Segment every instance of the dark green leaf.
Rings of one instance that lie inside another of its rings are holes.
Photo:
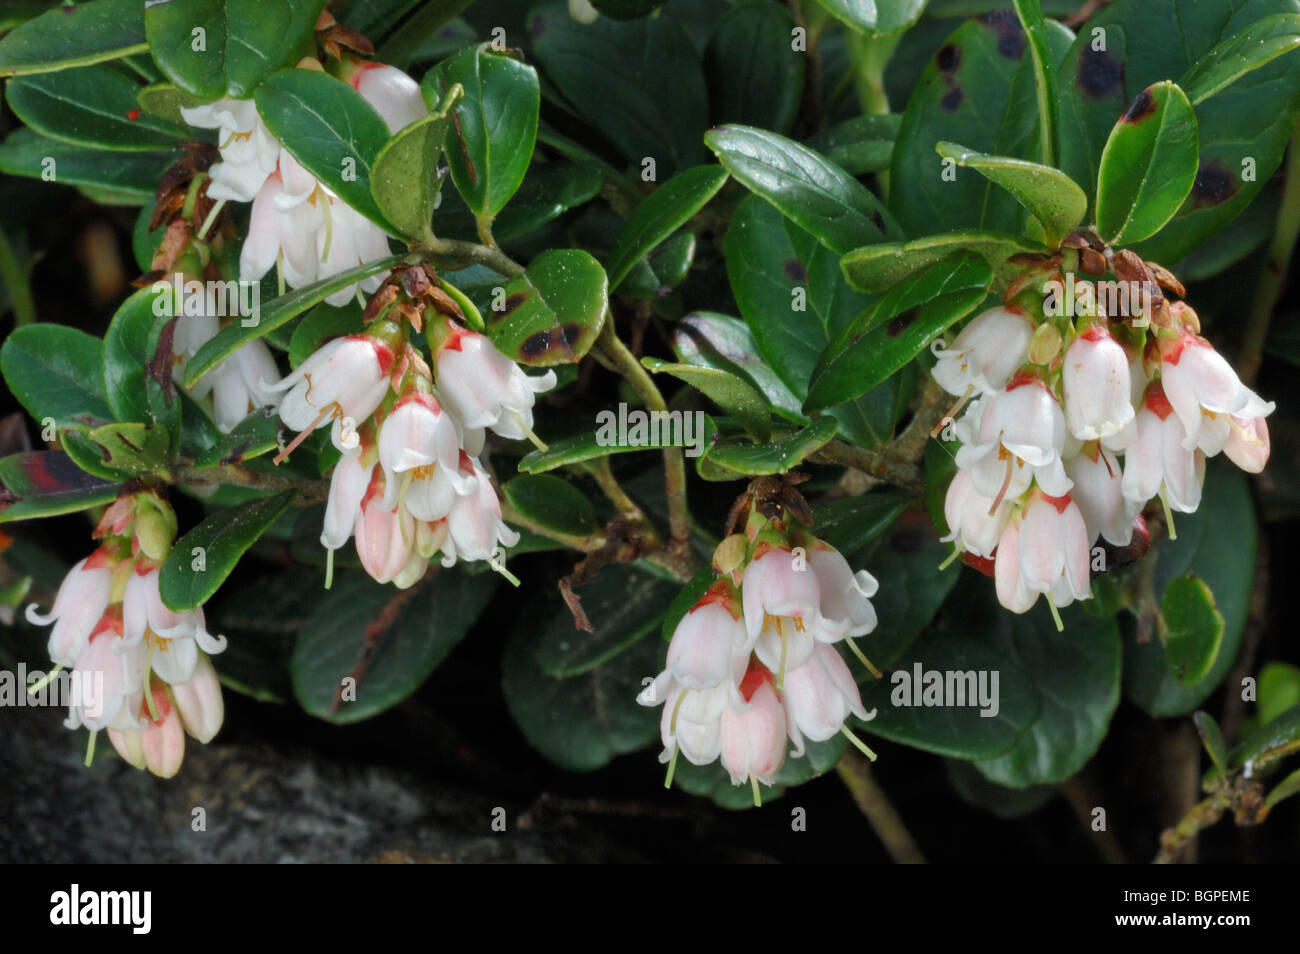
[[[162,176],[179,158],[179,153],[171,151],[121,153],[104,150],[94,150],[47,138],[27,129],[17,129],[0,144],[0,172],[39,179],[45,182],[106,189],[119,201],[142,204],[151,200]]]
[[[745,477],[786,473],[834,438],[837,427],[837,419],[827,416],[818,418],[805,428],[771,440],[763,445],[741,440],[720,441],[707,447],[703,455],[697,459],[697,470],[708,480],[737,480]]]
[[[902,119],[900,114],[885,114],[854,117],[822,131],[809,138],[806,144],[854,176],[888,169],[891,157]]]
[[[518,189],[531,160],[536,137],[540,96],[536,71],[508,53],[497,52],[486,44],[463,49],[427,73],[421,85],[428,104],[442,103],[456,84],[464,88],[464,98],[454,106],[456,121],[446,153],[453,181],[473,213],[489,222]]]
[[[534,450],[523,457],[518,464],[519,472],[527,474],[540,474],[565,466],[570,466],[620,453],[654,450],[673,445],[667,442],[651,441],[636,444],[605,442],[593,431],[550,441],[546,451]]]
[[[587,496],[564,480],[548,475],[520,475],[506,482],[501,488],[505,498],[518,513],[545,528],[565,534],[584,536],[594,531],[597,525],[594,508]]]
[[[1208,675],[1217,658],[1224,637],[1224,620],[1214,603],[1214,596],[1204,582],[1194,576],[1184,576],[1169,582],[1161,599],[1161,615],[1165,628],[1165,651],[1166,661],[1176,680],[1185,685],[1195,685]]]
[[[738,421],[759,441],[766,440],[770,433],[767,401],[760,391],[745,379],[729,371],[686,364],[669,362],[654,358],[645,358],[641,361],[653,374],[667,373],[687,383],[701,392]]]
[[[60,428],[76,423],[97,423],[112,420],[113,414],[104,393],[101,368],[102,342],[80,330],[56,324],[35,324],[14,329],[0,349],[0,368],[10,391],[37,423],[48,417]]]
[[[1225,741],[1218,723],[1207,712],[1198,711],[1193,714],[1193,720],[1204,747],[1215,765],[1221,769],[1226,769],[1228,758],[1228,753]]]
[[[19,26],[0,40],[0,77],[58,70],[105,61],[145,51],[147,47],[142,4],[137,0],[97,0],[74,6],[58,5]]]
[[[907,29],[920,17],[928,0],[847,0],[816,0],[826,11],[850,27],[864,33],[880,36],[891,34]]]
[[[296,368],[309,356],[332,338],[349,334],[357,334],[364,330],[362,307],[354,299],[343,306],[338,307],[325,303],[317,305],[294,326],[289,348],[289,359],[291,368]]]
[[[433,237],[431,223],[441,184],[438,166],[450,122],[447,111],[452,104],[446,102],[426,116],[412,123],[395,134],[376,156],[371,178],[371,189],[376,204],[383,215],[404,237],[428,241]],[[454,94],[447,98],[454,100]]]
[[[200,468],[240,463],[270,452],[277,448],[280,428],[278,413],[272,408],[262,408],[254,411],[195,460],[194,466]]]
[[[1180,80],[1178,85],[1186,92],[1190,102],[1194,106],[1223,90],[1244,75],[1265,65],[1274,59],[1300,46],[1300,13],[1278,13],[1264,18],[1218,44],[1194,64]]]
[[[1014,255],[1038,252],[1042,249],[1004,233],[972,231],[942,233],[902,244],[882,244],[865,247],[845,255],[841,260],[844,276],[853,287],[869,293],[886,291],[915,273],[959,251],[965,250],[980,253],[994,270],[994,289],[1001,291],[1023,272],[1023,268],[1008,261]]]
[[[1131,244],[1154,235],[1175,214],[1192,189],[1198,170],[1198,145],[1196,116],[1185,94],[1176,84],[1167,81],[1148,87],[1133,100],[1115,126],[1102,154],[1097,183],[1097,225],[1104,239],[1115,244]]]
[[[682,172],[661,186],[644,199],[633,212],[610,252],[607,269],[611,288],[616,290],[633,265],[683,225],[719,191],[727,180],[727,171],[715,166],[699,166]]]
[[[208,101],[225,95],[242,100],[250,97],[261,82],[276,71],[295,62],[305,52],[325,0],[298,0],[267,3],[263,0],[168,0],[147,5],[145,23],[150,51],[160,70],[179,88]]]
[[[4,488],[19,499],[0,511],[0,523],[40,517],[61,515],[108,504],[115,499],[121,488],[119,484],[94,477],[75,465],[65,453],[54,451],[40,451],[16,454],[0,459],[0,481]]]
[[[813,529],[817,536],[833,546],[847,557],[851,557],[888,528],[903,512],[909,504],[909,498],[900,492],[880,490],[869,493],[829,501],[814,508],[815,523]]]
[[[116,419],[157,425],[168,434],[179,435],[181,409],[170,380],[170,361],[166,366],[166,385],[148,373],[148,367],[158,349],[161,333],[175,310],[172,287],[169,283],[157,288],[143,288],[134,293],[116,312],[105,334],[102,353],[104,390],[110,407]],[[175,321],[181,323],[191,319],[181,314]]]
[[[17,78],[7,84],[6,100],[17,115],[28,127],[48,137],[78,145],[109,150],[144,151],[178,146],[188,135],[184,127],[143,112],[137,106],[137,85],[125,76],[105,66],[88,66]]]
[[[380,585],[360,574],[348,574],[321,598],[315,611],[299,631],[291,662],[294,696],[308,713],[334,723],[345,724],[367,719],[399,703],[416,690],[460,642],[486,606],[498,581],[491,573],[471,575],[458,570],[439,570],[402,604],[395,618],[383,625],[381,613],[389,603],[402,597],[394,588]]]
[[[1284,712],[1258,729],[1229,753],[1228,770],[1234,772],[1249,766],[1252,774],[1268,767],[1278,760],[1300,750],[1300,705]]]
[[[210,516],[176,542],[161,568],[159,588],[163,603],[176,612],[186,611],[207,602],[233,570],[242,556],[288,507],[294,495],[294,491],[285,491],[273,497],[258,499]]]
[[[889,238],[900,238],[901,232],[881,204],[867,188],[831,162],[810,149],[775,133],[743,126],[730,125],[711,129],[704,139],[726,169],[746,187],[778,208],[782,213],[833,251],[841,253]]]
[[[868,311],[849,325],[827,346],[815,369],[803,409],[811,414],[852,400],[895,373],[925,349],[930,340],[985,301],[993,280],[993,270],[981,256],[972,252],[957,252],[898,283]]]
[[[751,383],[760,391],[771,408],[788,420],[803,424],[809,421],[801,412],[801,399],[795,396],[760,355],[753,337],[743,321],[729,316],[708,312],[696,312],[687,316],[673,327],[671,344],[680,362],[702,368],[714,368],[729,372]]]
[[[710,39],[705,58],[710,88],[710,104],[714,123],[735,123],[786,132],[795,120],[803,91],[805,55],[793,50],[792,35],[794,20],[787,9],[764,0],[744,0],[730,8],[718,22]]]

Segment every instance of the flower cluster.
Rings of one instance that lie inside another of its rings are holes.
[[[206,196],[216,202],[198,234],[199,239],[226,202],[252,202],[248,234],[240,252],[239,278],[246,283],[259,281],[274,265],[283,286],[298,288],[388,256],[387,233],[354,209],[308,172],[268,131],[252,100],[225,99],[181,110],[189,125],[218,131],[220,159],[207,170]],[[198,399],[212,393],[216,423],[226,433],[253,408],[275,404],[276,393],[268,387],[280,377],[270,351],[262,341],[254,340],[241,347],[195,386]],[[418,84],[395,67],[349,59],[343,63],[343,76],[384,119],[392,133],[427,114]],[[186,363],[221,327],[217,314],[188,314],[178,324],[173,341],[174,367],[178,381]],[[326,300],[333,305],[344,305],[358,293],[358,284],[335,291]],[[371,293],[382,283],[379,275],[358,282],[360,289]]]
[[[35,604],[27,606],[26,617],[33,625],[53,625],[47,649],[58,670],[71,669],[74,693],[66,726],[91,729],[91,753],[97,731],[105,730],[118,753],[132,765],[168,779],[178,772],[184,755],[186,733],[206,745],[221,727],[224,711],[220,684],[208,655],[223,652],[226,640],[207,631],[201,606],[178,614],[164,605],[159,590],[160,564],[169,549],[177,528],[173,512],[159,497],[147,492],[120,498],[106,510],[94,533],[101,545],[67,573],[48,614],[41,614]]]
[[[275,387],[286,392],[280,405],[281,420],[301,434],[276,460],[284,458],[310,431],[329,426],[334,446],[343,454],[332,475],[321,541],[331,554],[353,536],[362,566],[376,581],[406,587],[421,579],[433,554],[440,551],[444,567],[463,560],[488,560],[501,570],[499,546],[514,546],[519,536],[503,522],[498,494],[479,459],[488,429],[507,439],[532,437],[532,409],[536,394],[555,386],[554,372],[530,378],[485,337],[460,323],[466,316],[430,267],[416,266],[396,270],[384,288],[370,300],[367,331],[329,341]],[[433,356],[432,366],[407,335],[408,325],[425,331]]]
[[[1045,593],[1051,610],[1089,597],[1093,547],[1100,541],[1117,548],[1148,539],[1142,511],[1155,497],[1161,501],[1171,537],[1176,534],[1171,511],[1193,512],[1199,507],[1206,458],[1221,452],[1250,473],[1262,471],[1270,451],[1265,417],[1274,409],[1243,384],[1226,360],[1200,334],[1199,318],[1183,301],[1167,302],[1157,290],[1154,303],[1134,322],[1110,320],[1103,314],[1084,314],[1074,321],[1049,316],[1036,322],[1015,302],[985,311],[968,323],[949,347],[935,342],[933,377],[946,391],[972,403],[951,429],[960,444],[955,456],[959,469],[948,489],[944,509],[952,540],[962,557],[994,577],[1001,604],[1023,614]]]
[[[788,737],[796,758],[803,754],[805,738],[820,743],[842,732],[871,757],[875,756],[844,726],[850,714],[866,719],[856,682],[834,644],[843,640],[857,653],[851,639],[874,631],[877,621],[871,601],[878,583],[865,569],[855,574],[842,554],[795,522],[784,532],[780,523],[752,514],[745,534],[729,536],[715,553],[714,568],[719,574],[698,602],[678,622],[667,651],[666,668],[638,695],[638,702],[650,706],[663,704],[661,761],[669,763],[668,785],[679,753],[694,765],[707,765],[720,758],[734,785],[749,781],[759,802],[758,783],[771,784],[786,760]]]

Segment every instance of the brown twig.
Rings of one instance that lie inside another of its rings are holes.
[[[837,771],[857,806],[876,832],[889,855],[896,863],[925,864],[926,860],[902,819],[883,790],[876,781],[867,760],[855,751],[846,752],[838,764]]]

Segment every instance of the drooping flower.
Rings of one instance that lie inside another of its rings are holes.
[[[294,371],[278,383],[270,386],[270,391],[287,391],[280,402],[280,415],[285,424],[297,431],[306,432],[332,424],[331,440],[341,452],[358,447],[357,427],[375,411],[389,390],[389,375],[394,362],[393,349],[377,337],[363,334],[343,336],[330,341],[311,355]]]
[[[958,470],[950,483],[945,497],[944,514],[950,533],[942,540],[955,542],[959,551],[971,553],[980,557],[991,557],[997,546],[1003,530],[1014,506],[1014,499],[1005,496],[999,502],[976,491],[970,470]]]
[[[994,576],[999,600],[1004,607],[1020,614],[1028,611],[1041,593],[1047,595],[1052,609],[1090,597],[1089,551],[1090,543],[1082,514],[1069,495],[1054,498],[1036,489],[1031,491],[1025,510],[1013,517],[1004,530],[994,560]]]
[[[54,662],[65,667],[72,666],[101,620],[110,602],[113,575],[112,560],[107,550],[101,548],[72,567],[61,584],[49,614],[41,614],[34,603],[27,606],[25,614],[29,623],[39,626],[53,625],[48,644],[49,655]]]
[[[556,378],[553,370],[536,377],[526,375],[518,365],[503,354],[484,336],[447,321],[441,327],[441,338],[434,351],[435,375],[439,394],[444,402],[459,418],[466,428],[487,428],[508,439],[523,439],[531,433],[533,422],[532,410],[536,395],[555,386]]]
[[[848,635],[849,619],[828,619],[821,613],[821,595],[817,575],[799,566],[801,560],[788,548],[761,543],[743,573],[742,598],[747,636],[746,650],[752,647],[759,659],[781,679],[787,670],[802,665],[811,653],[816,639],[830,642]]]
[[[719,727],[721,763],[729,774],[733,785],[745,782],[771,784],[785,761],[788,726],[785,710],[774,687],[772,673],[761,666],[752,666],[741,684],[740,691],[743,701],[739,706],[729,702],[722,711]]]
[[[804,664],[787,672],[781,697],[789,720],[802,736],[817,742],[828,740],[839,732],[850,713],[865,720],[867,716],[857,685],[846,663],[833,646],[819,643]]]
[[[185,734],[179,710],[173,706],[164,688],[157,683],[151,687],[153,710],[143,709],[137,716],[138,725],[125,728],[109,728],[108,736],[115,749],[123,759],[137,769],[147,770],[161,778],[172,778],[178,773],[184,758]]]
[[[1063,401],[1067,424],[1071,434],[1080,440],[1093,440],[1112,437],[1120,433],[1135,415],[1130,396],[1130,360],[1124,349],[1103,326],[1092,325],[1076,338],[1066,350],[1062,372]]]
[[[193,107],[181,107],[181,116],[188,124],[201,128],[218,130],[218,145],[222,159],[208,168],[209,184],[206,192],[211,198],[246,202],[252,200],[268,177],[274,171],[282,147],[262,122],[253,99],[242,100],[223,98],[214,102]]]
[[[1163,342],[1160,349],[1161,381],[1165,398],[1185,430],[1184,447],[1190,450],[1198,445],[1205,412],[1224,414],[1247,419],[1264,418],[1276,408],[1274,403],[1266,402],[1243,384],[1229,363],[1203,338],[1185,331],[1176,340]]]
[[[1149,385],[1137,418],[1137,439],[1127,450],[1121,486],[1125,498],[1139,508],[1159,494],[1173,510],[1191,513],[1199,507],[1205,470],[1205,455],[1193,445],[1189,448],[1185,441],[1185,429],[1166,397],[1160,380]]]
[[[930,348],[938,360],[932,371],[933,378],[949,393],[960,397],[972,391],[982,394],[991,394],[1001,389],[1025,360],[1029,343],[1034,329],[1027,316],[1020,311],[996,306],[970,320],[947,349],[937,339]]]
[[[1084,518],[1090,544],[1100,537],[1117,546],[1127,546],[1132,539],[1134,517],[1139,509],[1124,497],[1122,490],[1122,472],[1114,453],[1096,443],[1090,443],[1064,465],[1073,483],[1071,495]]]
[[[472,488],[469,493],[456,495],[446,519],[448,537],[443,544],[444,566],[451,566],[459,559],[474,561],[493,559],[499,544],[507,548],[519,543],[519,534],[508,526],[502,518],[500,501],[491,482],[477,461],[462,453],[460,458],[459,473],[461,481],[473,480]]]
[[[1020,497],[1034,480],[1045,493],[1058,496],[1068,493],[1071,485],[1062,463],[1066,434],[1064,414],[1060,404],[1042,380],[1036,377],[1021,376],[1012,380],[1006,389],[975,401],[955,427],[962,444],[956,455],[957,467],[970,471],[975,489],[982,495],[999,502]]]

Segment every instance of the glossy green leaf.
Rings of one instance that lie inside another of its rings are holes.
[[[647,196],[636,208],[616,240],[609,256],[607,269],[611,288],[616,290],[632,266],[682,226],[720,190],[727,180],[727,172],[718,166],[699,166],[679,173]]]
[[[1222,732],[1217,722],[1207,712],[1198,711],[1193,714],[1193,720],[1204,747],[1210,756],[1213,763],[1220,769],[1226,769],[1228,758],[1228,752]]]
[[[360,333],[364,328],[362,307],[355,299],[342,306],[334,306],[323,302],[310,310],[295,325],[290,339],[289,354],[290,367],[295,369],[309,356],[332,338],[344,335]]]
[[[168,356],[161,372],[165,377],[162,381],[150,374],[148,368],[158,350],[162,333],[175,307],[172,288],[164,286],[161,291],[151,287],[138,290],[119,307],[105,333],[102,352],[104,389],[109,405],[117,420],[158,425],[165,432],[179,437],[181,408],[171,378],[171,363]],[[178,325],[194,319],[180,314],[176,319]]]
[[[75,423],[94,424],[112,420],[114,416],[105,396],[101,369],[102,341],[80,330],[57,324],[34,324],[15,329],[0,348],[0,370],[11,393],[39,425],[48,417],[60,428]]]
[[[924,10],[927,0],[816,0],[825,10],[848,26],[863,33],[881,36],[896,33],[906,29],[916,22]]]
[[[110,190],[119,200],[142,204],[151,200],[163,175],[180,157],[175,151],[121,152],[91,149],[48,138],[27,129],[17,129],[0,144],[0,172],[42,180],[42,182]]]
[[[321,303],[333,293],[371,275],[390,269],[402,260],[402,256],[394,256],[366,264],[277,297],[261,309],[256,323],[245,327],[242,321],[231,323],[202,346],[186,365],[184,383],[188,389],[245,343],[264,336],[310,308]]]
[[[95,0],[74,6],[55,6],[11,31],[0,42],[0,76],[31,74],[91,64],[142,52],[147,49],[142,4],[136,0]]]
[[[501,488],[505,498],[516,511],[533,522],[553,531],[578,536],[590,534],[596,529],[597,523],[594,507],[586,495],[572,485],[556,477],[545,475],[530,475],[524,474],[507,481]]]
[[[1083,221],[1087,208],[1087,197],[1083,190],[1063,173],[1048,166],[1004,156],[992,156],[972,151],[954,143],[940,142],[935,147],[940,156],[952,159],[958,166],[972,168],[1009,192],[1031,213],[1042,227],[1049,247],[1055,249],[1064,237]]]
[[[488,220],[502,209],[519,187],[530,163],[536,137],[540,99],[539,84],[536,71],[509,53],[497,52],[485,44],[464,49],[438,65],[426,75],[421,85],[427,102],[440,104],[457,84],[464,88],[464,98],[453,107],[456,120],[447,145],[447,159],[455,187],[475,214]]]
[[[277,448],[281,429],[278,413],[272,408],[261,408],[252,412],[194,461],[194,466],[199,468],[238,464],[265,454]]]
[[[1134,99],[1116,124],[1102,154],[1097,184],[1097,225],[1104,239],[1115,244],[1131,244],[1155,234],[1177,211],[1191,191],[1198,169],[1198,146],[1196,116],[1185,94],[1174,83],[1166,81],[1147,88]]]
[[[833,407],[856,398],[903,367],[926,348],[932,339],[958,320],[976,309],[986,298],[993,280],[993,271],[985,259],[973,252],[957,252],[898,283],[864,314],[844,328],[827,347],[814,370],[804,408],[809,413]]]
[[[1240,471],[1223,458],[1209,461],[1202,504],[1195,514],[1175,514],[1178,540],[1162,540],[1145,559],[1156,559],[1154,593],[1162,593],[1171,582],[1190,573],[1203,580],[1213,594],[1216,607],[1224,620],[1223,640],[1209,674],[1193,686],[1177,682],[1165,661],[1165,651],[1159,640],[1125,640],[1125,690],[1132,700],[1156,717],[1185,715],[1200,706],[1227,674],[1236,659],[1248,614],[1256,560],[1257,525],[1247,483]]]
[[[786,133],[795,120],[803,91],[805,63],[803,54],[793,49],[792,34],[795,24],[790,12],[782,6],[762,0],[745,0],[731,7],[715,26],[705,54],[705,64],[710,86],[709,98],[713,123],[737,123]]]
[[[492,233],[499,242],[506,243],[529,235],[569,210],[588,202],[599,192],[602,181],[601,174],[589,166],[563,160],[539,161],[535,159],[520,187],[493,221]],[[477,228],[473,214],[454,190],[445,190],[435,217],[435,231],[440,237],[478,241]]]
[[[546,76],[570,105],[596,130],[616,145],[625,157],[644,172],[646,159],[654,159],[654,178],[659,181],[700,162],[702,155],[701,138],[708,124],[706,85],[695,46],[675,17],[650,17],[624,23],[604,17],[587,26],[571,18],[566,1],[559,0],[541,5],[530,12],[527,19],[534,55]]]
[[[65,453],[56,451],[38,451],[11,455],[0,460],[0,485],[19,499],[0,510],[0,523],[70,513],[110,503],[118,494],[121,488],[119,484],[90,475],[76,465]]]
[[[1012,196],[984,177],[957,174],[934,149],[939,141],[959,142],[969,150],[1053,165],[1042,157],[1035,55],[1014,10],[995,8],[960,26],[932,52],[907,100],[890,167],[890,208],[907,235],[926,236],[940,229],[993,231],[1021,235],[1029,216]],[[1063,55],[1074,35],[1054,20],[1046,24],[1052,56]],[[1076,181],[1091,183],[1094,179],[1074,177]]]
[[[743,379],[759,390],[770,408],[788,420],[803,424],[809,421],[800,408],[802,403],[761,356],[753,336],[744,322],[732,317],[710,312],[694,312],[672,326],[671,345],[680,362],[698,367],[723,370]]]
[[[1185,685],[1194,685],[1208,675],[1217,657],[1224,635],[1224,620],[1214,603],[1214,596],[1203,581],[1193,576],[1184,576],[1171,581],[1161,599],[1161,615],[1165,628],[1165,659],[1177,681]]]
[[[648,256],[635,263],[620,287],[620,294],[625,297],[642,299],[655,302],[670,295],[686,279],[694,262],[697,245],[696,236],[688,231],[683,231],[665,241]]]
[[[65,428],[62,437],[64,449],[77,464],[90,473],[109,480],[122,479],[136,475],[159,476],[166,475],[170,436],[164,428],[137,422],[106,424],[91,428],[76,426]]]
[[[395,134],[375,157],[371,180],[371,190],[376,204],[383,216],[405,237],[427,241],[433,239],[431,224],[440,189],[439,161],[451,121],[448,112],[460,96],[453,90],[430,114],[410,124]]]
[[[1265,769],[1282,758],[1300,751],[1300,706],[1296,706],[1282,713],[1258,729],[1229,752],[1228,769],[1234,772],[1249,766],[1252,773]]]
[[[575,363],[589,350],[601,328],[608,303],[608,284],[604,268],[586,252],[576,249],[551,249],[536,257],[522,274],[505,283],[504,307],[499,311],[490,309],[484,314],[488,335],[499,350],[516,361],[535,366]]]
[[[816,133],[807,140],[807,145],[854,176],[888,169],[894,146],[902,121],[900,114],[856,116]]]
[[[697,470],[708,480],[737,480],[745,477],[787,473],[835,437],[837,426],[835,417],[820,417],[803,429],[771,440],[763,445],[741,440],[720,441],[709,446],[697,460]]]
[[[668,374],[681,380],[698,390],[738,421],[758,440],[766,440],[770,433],[768,407],[764,395],[744,378],[725,370],[664,361],[656,358],[643,358],[642,363],[654,374]]]
[[[815,519],[813,530],[819,538],[827,542],[849,558],[886,530],[903,512],[909,504],[909,498],[900,492],[878,490],[869,493],[832,500],[813,508]]]
[[[1300,667],[1286,663],[1273,661],[1264,665],[1260,671],[1258,680],[1256,717],[1262,724],[1270,721],[1284,711],[1300,704]]]
[[[1038,156],[1046,167],[1054,167],[1058,150],[1059,124],[1059,105],[1055,70],[1057,59],[1053,47],[1053,40],[1039,0],[1013,0],[1014,7],[1028,42],[1032,60],[1037,106],[1039,141]]]
[[[203,104],[200,98],[181,90],[172,83],[156,83],[145,87],[137,88],[136,101],[143,112],[164,121],[177,124],[184,124],[185,120],[181,112],[181,108],[192,108]],[[196,130],[189,130],[187,136],[202,135]]]
[[[872,245],[849,253],[840,260],[844,275],[851,286],[868,293],[884,292],[916,273],[957,252],[964,250],[981,254],[994,270],[993,290],[1001,291],[1023,272],[1023,268],[1010,261],[1014,255],[1041,253],[1042,249],[1008,234],[976,231],[942,233],[905,243]]]
[[[346,575],[321,597],[316,609],[298,633],[290,664],[294,696],[309,714],[339,724],[355,723],[392,707],[413,693],[466,635],[488,603],[498,581],[493,573],[470,575],[457,569],[435,571],[389,621],[380,615],[400,591],[376,583],[360,573]]]
[[[604,425],[598,414],[597,430],[548,441],[548,450],[533,450],[519,460],[518,469],[523,474],[540,474],[565,466],[572,466],[616,454],[644,451],[655,451],[674,444],[661,438],[651,440],[648,435],[644,443],[621,443],[600,433],[599,429]],[[617,417],[607,419],[611,434],[616,434]],[[612,410],[601,413],[616,414]]]
[[[859,247],[902,235],[890,215],[868,189],[837,166],[811,150],[780,135],[750,127],[730,125],[711,129],[704,139],[726,169],[741,183],[770,203],[829,248],[842,254]]]
[[[146,6],[145,23],[150,51],[157,66],[180,89],[208,100],[224,96],[248,99],[261,82],[276,71],[292,64],[306,51],[325,0],[168,0]]]
[[[159,590],[163,603],[176,612],[188,611],[210,599],[233,570],[242,556],[288,507],[294,496],[294,491],[285,491],[273,497],[257,499],[233,508],[213,514],[178,539],[160,569]]]
[[[1280,13],[1263,18],[1241,32],[1229,37],[1218,44],[1194,64],[1179,81],[1179,86],[1185,90],[1191,104],[1195,106],[1226,88],[1242,76],[1267,64],[1278,57],[1300,47],[1300,13]]]
[[[825,345],[866,308],[868,299],[850,289],[840,271],[839,256],[781,215],[777,209],[757,197],[748,197],[737,207],[724,241],[727,273],[732,293],[765,363],[800,402],[807,396],[810,378]],[[840,434],[863,447],[881,444],[890,435],[898,414],[897,382],[892,382],[831,413],[840,421]]]
[[[137,105],[138,86],[124,75],[108,67],[95,65],[16,78],[7,84],[6,100],[15,113],[28,127],[45,136],[77,145],[108,150],[143,151],[178,147],[188,136],[186,128],[144,112]]]
[[[660,615],[678,590],[677,583],[633,565],[621,564],[603,568],[595,578],[574,591],[581,600],[583,610],[594,629],[591,633],[577,628],[570,613],[552,600],[547,601],[548,612],[535,615],[532,619],[545,621],[537,641],[534,657],[539,668],[550,677],[562,679],[583,674],[613,658],[660,627]]]
[[[569,771],[592,771],[606,765],[614,756],[649,746],[658,736],[659,712],[639,705],[635,700],[646,678],[652,678],[663,666],[663,642],[644,635],[618,654],[576,676],[563,679],[551,678],[541,667],[539,656],[542,646],[533,617],[515,628],[508,642],[503,665],[507,707],[529,743],[552,762]],[[551,612],[566,612],[560,605]]]
[[[371,172],[378,155],[389,139],[389,127],[377,111],[351,85],[318,71],[288,69],[272,75],[257,87],[255,97],[259,114],[268,128],[301,165],[355,210],[387,230],[392,230],[376,203],[371,190]]]

